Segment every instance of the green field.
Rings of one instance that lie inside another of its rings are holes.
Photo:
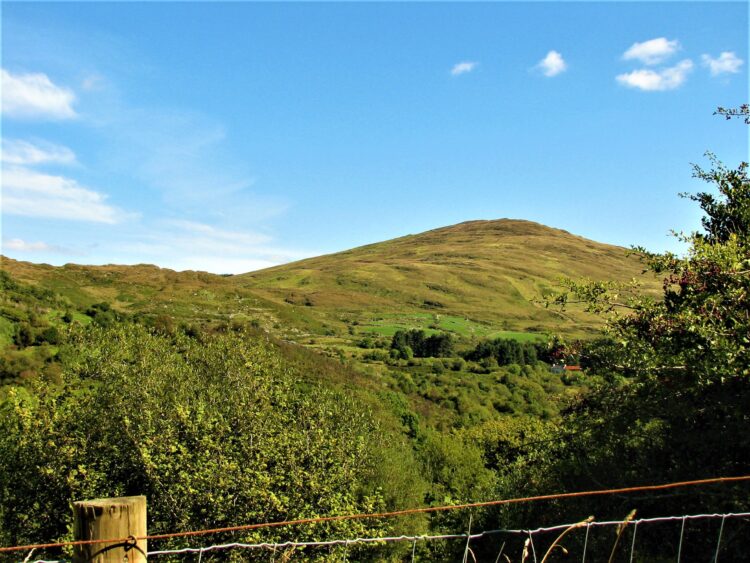
[[[420,329],[429,335],[440,332],[447,332],[463,338],[504,338],[525,341],[542,340],[548,338],[546,333],[499,330],[495,327],[484,323],[479,323],[466,318],[454,316],[448,316],[426,313],[415,313],[404,315],[392,313],[384,313],[362,321],[356,328],[358,333],[369,333],[377,335],[390,337],[400,330]]]

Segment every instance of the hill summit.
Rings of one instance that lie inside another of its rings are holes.
[[[554,289],[560,277],[626,281],[641,275],[640,262],[623,248],[591,241],[562,230],[523,220],[501,219],[481,221],[471,221],[332,254],[304,260],[238,276],[236,281],[271,301],[309,307],[331,319],[338,318],[413,313],[456,316],[513,330],[578,332],[595,324],[594,319],[580,312],[561,313],[547,309],[539,302],[544,294]]]

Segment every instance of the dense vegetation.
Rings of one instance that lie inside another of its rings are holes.
[[[657,255],[640,250],[647,267],[665,278],[662,300],[627,295],[626,289],[610,284],[567,282],[568,290],[556,299],[561,305],[575,300],[609,316],[607,335],[599,342],[591,344],[592,369],[605,376],[603,383],[571,405],[563,418],[559,438],[525,454],[544,458],[544,466],[528,466],[519,474],[511,474],[512,491],[563,490],[627,486],[643,483],[750,474],[750,385],[750,183],[745,162],[730,170],[709,154],[713,167],[709,172],[696,166],[694,175],[712,184],[715,190],[686,196],[698,203],[703,211],[703,231],[683,237],[690,247],[684,258],[671,254]],[[658,495],[583,501],[524,512],[536,521],[573,514],[621,517],[634,507],[641,515],[744,511],[748,509],[749,487],[744,484]],[[738,522],[731,534],[736,541],[721,552],[730,559],[740,560],[747,555],[748,523]],[[716,536],[704,527],[691,544],[691,558],[707,558],[715,554]],[[653,558],[674,556],[676,538],[645,543]]]
[[[405,359],[413,357],[448,357],[453,355],[453,340],[450,334],[438,333],[430,335],[426,335],[424,331],[415,329],[408,331],[397,331],[394,335],[391,344],[391,350],[395,352],[395,356]]]
[[[194,274],[182,276],[146,269],[164,288],[140,281],[124,294],[132,272],[74,268],[44,269],[43,283],[32,283],[34,267],[16,264],[0,274],[3,292],[0,318],[0,541],[1,545],[71,538],[69,502],[77,498],[137,494],[149,496],[149,531],[160,532],[294,518],[442,504],[750,473],[750,184],[745,163],[731,170],[713,158],[711,170],[695,169],[696,176],[711,183],[715,190],[690,196],[704,212],[703,231],[685,236],[687,255],[656,255],[637,248],[646,269],[663,279],[661,295],[612,281],[566,281],[564,292],[548,296],[548,305],[562,316],[570,306],[605,318],[605,329],[592,338],[566,341],[536,333],[463,332],[459,319],[428,313],[411,327],[363,325],[349,317],[342,326],[288,316],[296,303],[280,308],[228,279]],[[586,518],[621,519],[635,507],[639,516],[748,510],[749,486],[738,484],[651,494],[569,500],[473,511],[473,529],[528,527]],[[375,534],[465,531],[469,514],[457,510],[424,518],[356,521],[234,535],[235,540],[315,539]],[[678,528],[651,535],[639,529],[639,556],[648,561],[675,557]],[[691,560],[713,557],[717,532],[708,523],[689,525]],[[748,523],[736,520],[726,528],[722,558],[740,560],[747,552]],[[349,548],[348,558],[408,560],[412,552],[406,547]],[[416,555],[425,560],[447,560],[461,556],[463,545],[445,543],[420,545]],[[594,533],[587,541],[594,560],[609,556],[613,536]],[[472,545],[477,559],[495,561],[499,545],[491,538]],[[343,549],[286,554],[298,558],[343,558]],[[552,373],[550,364],[580,362],[585,372]],[[582,546],[583,534],[570,534],[564,544],[573,552]],[[523,539],[515,538],[505,551],[515,558],[523,551]],[[288,340],[291,333],[306,341],[307,349]],[[555,538],[539,537],[546,546]]]
[[[282,519],[291,514],[301,517],[388,509],[420,501],[420,482],[413,459],[360,402],[317,384],[298,382],[293,369],[268,342],[242,334],[231,333],[194,338],[180,334],[161,336],[133,323],[74,331],[60,355],[64,374],[59,386],[37,381],[25,388],[7,388],[0,418],[0,536],[2,545],[68,537],[70,522],[68,503],[73,499],[146,493],[149,499],[150,530],[156,532]],[[313,538],[321,534],[356,535],[376,533],[383,523],[358,521],[296,531],[299,537]],[[244,540],[260,539],[258,535],[245,534]]]

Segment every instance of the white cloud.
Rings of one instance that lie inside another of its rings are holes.
[[[726,73],[738,73],[744,61],[737,56],[734,52],[725,51],[720,54],[718,58],[714,58],[707,54],[703,54],[701,58],[704,66],[708,67],[712,76],[715,76]]]
[[[151,108],[137,109],[120,104],[108,113],[114,117],[101,131],[106,134],[105,153],[111,166],[117,171],[132,176],[144,185],[159,191],[163,196],[165,205],[181,216],[204,216],[209,209],[216,215],[227,213],[238,216],[242,214],[251,221],[277,216],[286,211],[289,205],[285,199],[275,194],[262,195],[253,190],[256,178],[250,173],[248,160],[237,158],[230,149],[225,125],[201,113],[177,110],[157,111]]]
[[[637,60],[647,65],[654,65],[663,62],[675,53],[680,47],[678,40],[667,40],[664,36],[639,43],[634,43],[623,55],[623,60]]]
[[[241,252],[258,245],[267,243],[271,241],[271,237],[261,234],[223,230],[206,224],[184,220],[170,220],[165,224],[173,226],[195,237],[191,239],[191,245],[195,245],[204,246],[212,250],[235,250]]]
[[[61,253],[66,251],[58,246],[45,243],[40,241],[36,242],[29,242],[15,238],[17,239],[3,240],[2,245],[3,251],[8,250],[22,252],[48,252]]]
[[[2,183],[2,205],[4,213],[25,216],[95,222],[113,224],[118,222],[124,218],[124,214],[114,207],[107,204],[105,195],[81,186],[74,180],[60,176],[49,175],[21,167],[11,167],[3,170]]]
[[[564,72],[567,68],[567,64],[560,53],[554,50],[550,50],[544,58],[539,62],[537,66],[545,76],[552,77]]]
[[[22,165],[49,164],[72,164],[76,162],[76,157],[72,150],[63,146],[40,141],[33,143],[24,140],[2,139],[2,149],[0,152],[2,162],[7,164]]]
[[[181,219],[161,221],[154,229],[140,235],[140,239],[131,243],[118,245],[118,251],[137,257],[136,262],[153,261],[161,266],[177,270],[199,270],[217,273],[242,273],[269,267],[315,255],[316,253],[276,247],[271,236],[254,232],[227,230],[203,223]]]
[[[676,89],[684,83],[689,73],[693,68],[692,60],[686,59],[674,66],[657,71],[649,69],[641,69],[618,75],[615,80],[628,87],[639,89],[645,91],[663,91]]]
[[[467,73],[471,72],[478,66],[478,62],[470,61],[463,61],[454,65],[451,70],[451,75],[456,76]]]
[[[2,114],[8,117],[66,119],[73,118],[77,115],[72,106],[76,96],[71,90],[55,85],[46,74],[39,73],[27,74],[13,74],[1,68],[2,82]]]

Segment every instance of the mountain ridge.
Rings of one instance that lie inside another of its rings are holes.
[[[562,323],[568,331],[582,322],[587,327],[599,326],[599,320],[580,312],[563,313],[545,308],[539,301],[554,289],[558,277],[585,278],[626,282],[634,278],[643,278],[641,263],[624,248],[596,242],[565,231],[525,220],[500,219],[469,221],[322,256],[302,260],[236,276],[241,285],[272,301],[305,306],[325,313],[331,319],[365,311],[375,316],[405,311],[443,314],[470,319],[481,323],[500,324],[511,330],[554,331]]]
[[[262,310],[270,323],[294,326],[304,333],[350,333],[371,331],[386,335],[397,327],[434,325],[438,330],[473,322],[472,332],[494,329],[512,331],[586,333],[595,331],[602,321],[580,311],[555,311],[544,307],[542,298],[554,290],[560,277],[623,281],[639,278],[651,285],[642,275],[641,263],[624,248],[593,241],[569,232],[530,221],[514,219],[474,220],[229,277],[193,270],[180,272],[147,264],[92,266],[72,264],[53,266],[3,258],[3,268],[20,279],[54,289],[77,303],[111,302],[115,308],[130,312],[159,312],[187,319],[250,317]],[[384,318],[397,318],[391,324]]]

